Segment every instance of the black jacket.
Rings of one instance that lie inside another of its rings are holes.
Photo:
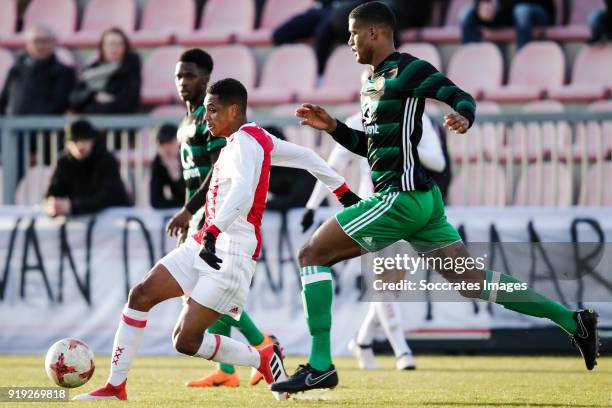
[[[130,202],[119,173],[119,165],[114,156],[105,149],[102,143],[98,141],[89,157],[80,161],[76,160],[69,153],[64,152],[57,162],[46,196],[65,197],[69,198],[71,202],[71,213],[75,215],[90,213],[94,213],[105,208],[113,206],[129,206]]]
[[[185,202],[185,183],[183,178],[181,177],[176,181],[172,180],[165,166],[163,165],[159,155],[156,155],[153,161],[151,168],[152,173],[150,183],[150,203],[153,208],[173,208],[182,207]],[[164,193],[165,186],[168,186],[171,194],[171,198],[167,198]]]
[[[546,10],[550,17],[550,26],[555,24],[556,9],[554,0],[499,0],[499,8],[496,14],[496,20],[512,20],[514,6],[521,3],[536,4],[542,6]],[[482,0],[476,0],[476,4],[478,4]]]
[[[75,73],[73,69],[60,63],[54,55],[45,60],[39,61],[34,60],[26,54],[21,54],[8,72],[4,86],[0,95],[0,114],[13,115],[58,114],[62,114],[68,109],[68,96],[75,85]]]
[[[106,84],[104,91],[114,96],[114,101],[107,103],[102,103],[96,102],[94,98],[95,94],[92,90],[88,89],[85,82],[81,81],[77,84],[76,88],[70,95],[70,105],[71,109],[80,113],[97,114],[118,114],[133,113],[138,110],[140,98],[141,78],[141,64],[139,56],[134,53],[129,53],[124,59],[121,65],[111,76]],[[100,62],[95,62],[84,69],[100,66]]]

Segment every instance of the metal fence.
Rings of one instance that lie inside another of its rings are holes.
[[[478,115],[477,121],[467,135],[448,134],[447,138],[453,175],[449,197],[450,205],[493,206],[522,205],[557,206],[582,205],[612,205],[612,112],[570,112],[566,113],[508,113],[496,115]],[[60,153],[61,132],[69,117],[0,117],[2,203],[7,204],[33,204],[41,202],[53,167]],[[120,164],[121,175],[137,206],[149,206],[148,189],[150,164],[155,153],[155,142],[152,129],[163,122],[178,123],[180,118],[137,115],[133,116],[89,116],[95,127],[101,129],[108,150],[114,152]],[[306,128],[299,128],[296,118],[284,116],[258,116],[253,119],[263,125],[275,125],[281,127],[290,141],[312,148],[325,158],[333,145],[331,138]],[[350,183],[356,183],[357,172],[354,168],[344,173]]]

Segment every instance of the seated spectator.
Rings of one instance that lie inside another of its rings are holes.
[[[591,39],[590,37],[589,43],[593,43],[607,41],[612,39],[612,0],[605,0],[606,8],[596,12],[590,19]]]
[[[44,210],[49,216],[74,215],[93,213],[112,206],[129,206],[130,202],[119,173],[119,166],[114,156],[106,150],[96,131],[87,120],[78,120],[66,126],[66,150],[59,159],[52,176],[44,205]]]
[[[65,113],[68,107],[68,96],[74,87],[75,79],[75,74],[73,69],[59,62],[55,55],[56,40],[53,32],[48,27],[37,25],[29,29],[26,34],[26,45],[25,52],[17,57],[16,61],[7,74],[4,86],[0,95],[0,114],[7,115],[49,115]]]
[[[182,168],[180,160],[179,146],[176,135],[177,133],[177,126],[169,124],[165,124],[156,129],[157,153],[152,164],[152,174],[150,184],[150,203],[153,208],[172,208],[183,207],[185,200],[185,185],[182,174]]]
[[[275,45],[291,43],[314,36],[314,48],[317,59],[319,76],[323,74],[327,59],[337,43],[347,43],[349,37],[348,28],[348,16],[351,10],[367,0],[341,0],[337,1],[320,1],[313,7],[300,14],[296,15],[273,31],[273,41]],[[396,12],[398,29],[424,26],[429,19],[433,3],[429,0],[385,0],[384,2]]]
[[[110,28],[104,32],[98,45],[98,56],[97,60],[85,68],[75,90],[70,94],[70,106],[75,112],[93,114],[118,114],[133,113],[137,111],[139,106],[141,82],[141,64],[139,56],[133,52],[126,34],[120,28]]]
[[[270,171],[269,188],[266,207],[267,209],[285,212],[292,208],[303,207],[306,203],[315,184],[316,180],[312,175],[305,170],[292,168],[272,166]],[[269,132],[282,140],[286,140],[281,130],[274,126],[265,126],[264,128]]]
[[[462,33],[462,41],[465,43],[481,41],[481,26],[489,28],[497,28],[515,26],[518,50],[533,39],[533,27],[540,27],[555,24],[555,7],[554,0],[475,0],[473,5],[469,7],[461,19]]]

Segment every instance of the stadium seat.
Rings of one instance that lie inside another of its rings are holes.
[[[479,99],[483,95],[485,90],[501,88],[503,77],[503,58],[497,46],[491,43],[474,43],[462,45],[453,56],[450,61],[447,71],[447,76],[460,87],[471,94],[474,98]]]
[[[1,44],[8,47],[15,48],[22,48],[25,44],[25,31],[30,27],[37,24],[42,24],[49,27],[55,34],[59,42],[61,42],[73,35],[77,21],[77,8],[75,0],[32,0],[25,12],[22,32],[16,33],[13,35],[6,34],[2,39]],[[11,12],[9,6],[8,11]]]
[[[551,42],[531,42],[520,49],[515,56],[511,64],[508,84],[497,89],[485,90],[484,95],[485,99],[503,102],[522,102],[540,99],[546,95],[549,88],[563,85],[566,68],[566,64],[563,52],[558,44]]]
[[[182,45],[195,46],[202,46],[221,45],[228,44],[233,41],[239,33],[249,32],[253,29],[255,20],[255,5],[253,0],[233,0],[231,3],[226,0],[209,0],[205,3],[201,20],[201,27],[196,31],[189,33],[180,33],[177,37],[177,42]]]
[[[461,14],[467,7],[473,4],[473,0],[451,0],[447,12],[444,27],[429,27],[421,30],[421,38],[424,42],[443,43],[452,43],[459,42],[461,39],[460,20]]]
[[[158,106],[154,108],[150,111],[150,115],[156,117],[180,117],[186,114],[186,108],[184,105],[174,104],[164,105]]]
[[[156,48],[145,61],[142,72],[143,76],[141,96],[143,105],[151,105],[166,104],[177,99],[177,92],[174,83],[174,73],[176,62],[184,49],[179,46],[168,46]]]
[[[609,181],[612,176],[612,161],[602,162],[601,167],[596,164],[590,168],[580,184],[582,186],[579,197],[578,204],[582,206],[603,206],[608,207],[612,206],[612,185]]]
[[[78,62],[75,56],[69,49],[62,47],[57,47],[55,50],[56,58],[63,64],[72,67],[78,70],[80,67]]]
[[[482,163],[466,164],[462,166],[458,174],[453,177],[449,192],[449,203],[453,206],[505,206],[507,202],[506,176],[502,167],[494,163]]]
[[[571,83],[565,86],[554,87],[549,90],[549,98],[556,99],[561,101],[584,102],[591,101],[608,97],[612,88],[612,45],[600,46],[586,46],[581,49],[575,60],[573,68]]]
[[[450,155],[453,162],[458,163],[472,162],[480,160],[493,160],[498,157],[503,157],[505,129],[505,124],[486,123],[477,123],[465,134],[461,135],[453,134],[449,134],[447,138],[447,143]],[[477,107],[478,114],[502,114],[501,108],[497,103],[484,101],[479,103]]]
[[[0,83],[3,87],[8,73],[14,62],[14,58],[12,53],[8,50],[4,48],[0,48]]]
[[[559,41],[586,41],[590,36],[590,30],[588,24],[588,20],[595,11],[605,8],[603,0],[574,0],[569,3],[571,3],[570,20],[568,25],[552,27],[546,29],[546,38],[550,40]]]
[[[297,97],[299,101],[321,104],[330,104],[345,103],[355,101],[358,97],[360,90],[361,76],[364,70],[364,66],[356,63],[354,54],[347,45],[341,45],[336,48],[329,58],[320,86],[315,89],[298,92]]]
[[[423,59],[427,61],[434,66],[437,70],[441,71],[442,69],[441,57],[437,49],[434,45],[426,43],[406,43],[402,44],[398,51],[404,53],[408,53],[418,58]]]
[[[142,17],[140,29],[132,34],[130,38],[133,45],[140,47],[145,47],[167,45],[174,41],[178,33],[189,33],[193,31],[195,27],[196,8],[194,0],[149,0],[144,9]]]
[[[20,180],[15,191],[15,205],[35,205],[41,203],[46,193],[53,171],[51,167],[45,166],[35,166],[29,168],[25,177]]]
[[[64,44],[71,47],[92,47],[97,45],[104,30],[113,27],[121,28],[130,38],[134,30],[136,21],[137,7],[135,0],[89,0],[85,9],[80,30],[76,33],[64,41]]]
[[[527,153],[526,159],[531,162],[541,159],[545,160],[550,159],[554,156],[560,160],[565,160],[568,154],[571,138],[571,128],[568,122],[532,122],[528,123],[515,123],[509,140],[507,148],[511,149],[510,157],[515,161],[521,161]],[[548,100],[532,102],[524,106],[523,111],[526,113],[561,113],[565,112],[565,108],[560,102]]]
[[[545,162],[538,164],[533,164],[527,167],[527,171],[520,175],[515,196],[515,205],[520,206],[566,207],[572,205],[572,183],[571,174],[566,164],[558,163]]]
[[[253,46],[272,45],[272,33],[274,29],[291,18],[291,17],[304,11],[313,6],[313,0],[267,0],[264,5],[262,13],[260,28],[255,30],[237,34],[237,41],[243,44]]]
[[[17,2],[14,0],[0,0],[0,9],[2,12],[0,15],[0,44],[3,38],[9,36],[9,37],[14,35],[17,27]]]
[[[590,121],[586,123],[576,124],[576,138],[573,147],[573,156],[575,161],[580,161],[584,158],[590,161],[601,160],[608,160],[612,158],[612,121],[609,120],[601,122]],[[589,106],[588,110],[592,112],[612,112],[612,100],[601,101],[595,102]]]
[[[243,45],[230,45],[230,46],[210,48],[209,52],[214,62],[214,66],[210,81],[212,83],[220,79],[229,77],[239,80],[249,90],[254,89],[257,76],[257,66],[254,55],[251,49]]]
[[[270,104],[279,104],[291,102],[295,99],[296,93],[313,90],[316,80],[317,64],[311,47],[303,44],[277,46],[266,60],[262,73],[259,87],[252,91],[249,96],[250,104],[254,106]]]

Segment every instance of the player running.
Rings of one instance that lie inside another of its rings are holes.
[[[356,7],[349,15],[349,45],[356,55],[357,62],[373,66],[374,72],[361,89],[362,116],[365,132],[355,131],[333,118],[321,107],[309,104],[302,105],[296,112],[302,124],[330,133],[336,141],[355,153],[368,158],[376,191],[374,195],[340,212],[321,226],[299,252],[302,275],[309,277],[303,283],[304,307],[312,339],[312,348],[308,364],[300,366],[296,373],[286,381],[274,384],[272,390],[283,392],[296,392],[319,388],[334,388],[338,383],[338,377],[331,358],[330,341],[332,290],[331,266],[340,261],[359,256],[362,251],[376,251],[400,240],[406,240],[418,251],[433,259],[443,277],[451,282],[476,284],[479,290],[461,291],[462,296],[486,300],[523,314],[550,319],[568,333],[573,343],[581,353],[589,370],[594,368],[598,354],[597,315],[593,310],[573,311],[530,288],[521,291],[487,290],[484,283],[519,283],[514,277],[494,271],[473,269],[460,274],[448,267],[457,258],[468,258],[469,254],[458,233],[446,218],[440,191],[421,164],[417,148],[422,134],[421,118],[426,98],[435,98],[450,105],[456,111],[445,117],[444,126],[457,133],[465,133],[474,121],[475,103],[472,97],[461,90],[430,64],[411,55],[396,52],[393,41],[395,18],[391,10],[381,2],[369,2]]]
[[[175,84],[180,98],[186,105],[187,113],[180,124],[177,135],[180,145],[180,155],[186,189],[186,205],[168,222],[167,231],[170,236],[179,236],[178,244],[184,242],[186,238],[195,234],[202,227],[204,215],[204,205],[209,184],[209,175],[221,149],[226,145],[226,138],[214,138],[208,130],[204,117],[206,110],[203,103],[209,79],[213,69],[213,61],[210,55],[202,49],[193,48],[182,53],[176,65],[175,74]],[[274,342],[273,336],[262,333],[252,321],[246,312],[242,312],[239,322],[228,316],[223,316],[207,330],[211,333],[231,337],[231,327],[237,327],[251,345],[260,350]],[[208,387],[215,386],[234,387],[239,386],[239,379],[234,367],[229,364],[219,364],[218,368],[202,378],[185,383],[190,387]],[[253,368],[250,381],[251,385],[257,384],[262,378],[261,373]]]
[[[333,171],[323,160],[310,150],[278,139],[253,123],[246,123],[247,91],[241,83],[233,79],[226,79],[209,86],[204,103],[206,108],[205,119],[212,136],[228,138],[214,167],[206,200],[205,225],[199,232],[161,259],[145,277],[131,290],[115,337],[110,376],[106,385],[87,394],[78,395],[75,399],[127,399],[126,386],[128,372],[143,337],[149,310],[162,301],[184,295],[188,297],[173,334],[174,347],[180,353],[223,363],[255,367],[269,384],[286,377],[279,348],[275,344],[259,350],[225,336],[205,331],[225,313],[238,320],[245,305],[261,244],[260,226],[267,197],[270,166],[277,165],[306,169],[328,186],[346,207],[358,201],[358,197],[347,188],[343,178]],[[274,395],[280,399],[284,398],[284,393]]]

